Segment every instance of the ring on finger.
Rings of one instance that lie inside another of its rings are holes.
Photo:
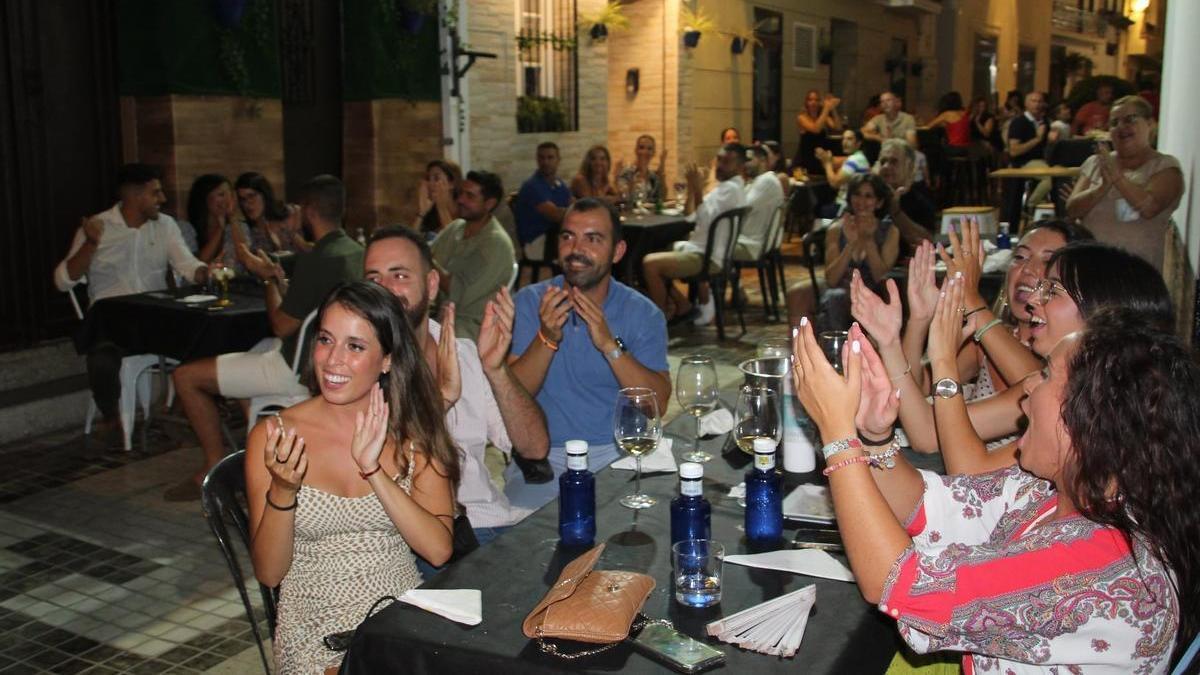
[[[273,459],[274,459],[276,463],[283,464],[287,462],[286,458],[281,459],[278,455],[273,453]]]

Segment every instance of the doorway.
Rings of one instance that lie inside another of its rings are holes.
[[[300,186],[314,175],[327,174],[342,177],[343,110],[342,95],[342,28],[341,3],[309,0],[282,0],[280,4],[280,54],[281,60],[285,190],[289,200],[294,200]]]
[[[754,11],[755,35],[758,41],[754,48],[753,75],[753,139],[760,141],[781,139],[782,94],[782,15],[778,12],[755,7]]]
[[[830,43],[831,61],[829,71],[829,92],[840,97],[843,102],[840,110],[860,109],[865,106],[866,99],[870,94],[860,90],[859,79],[856,75],[858,48],[858,28],[856,23],[839,19],[832,19],[830,23]]]
[[[972,98],[980,96],[988,96],[995,104],[996,79],[997,67],[996,63],[997,45],[997,37],[977,34],[975,41],[976,47],[974,51],[972,86]]]

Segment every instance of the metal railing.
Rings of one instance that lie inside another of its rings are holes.
[[[1075,0],[1054,0],[1052,12],[1052,25],[1054,29],[1104,37],[1109,24],[1100,13],[1080,8]]]

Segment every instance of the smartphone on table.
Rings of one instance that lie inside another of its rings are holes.
[[[634,646],[651,657],[664,663],[679,672],[686,673],[696,673],[724,664],[725,656],[723,652],[679,632],[670,626],[659,623],[648,623],[633,641]]]

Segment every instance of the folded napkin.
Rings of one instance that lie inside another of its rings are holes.
[[[701,436],[719,435],[729,433],[734,428],[734,420],[732,412],[727,409],[720,407],[704,415],[700,419],[700,430]]]
[[[672,452],[673,439],[667,438],[661,438],[654,452],[642,457],[642,472],[669,472],[673,473],[677,471],[677,464]],[[612,469],[636,470],[636,457],[629,456],[620,459],[611,464]]]
[[[824,551],[813,549],[785,549],[760,554],[742,555],[725,555],[724,562],[746,566],[776,570],[841,581],[854,582],[854,577],[850,570]]]
[[[707,624],[706,631],[708,635],[743,648],[770,655],[789,657],[793,656],[801,643],[809,614],[816,600],[816,585],[810,585],[800,589]]]
[[[475,589],[433,590],[434,589],[411,589],[403,594],[399,600],[456,622],[474,626],[482,622],[482,612],[481,590]]]
[[[178,302],[188,303],[188,304],[208,302],[218,300],[217,296],[208,294],[192,294],[178,299]]]

